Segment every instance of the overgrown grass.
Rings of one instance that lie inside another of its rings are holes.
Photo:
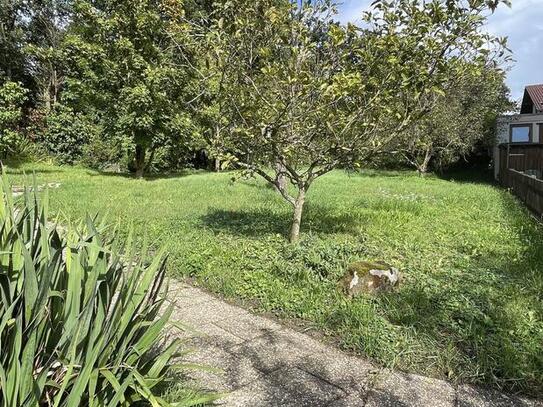
[[[245,300],[259,310],[272,312],[282,317],[299,319],[339,339],[343,347],[365,354],[386,365],[414,372],[468,382],[484,382],[516,391],[542,395],[543,388],[543,229],[509,193],[489,184],[433,178],[421,179],[410,173],[384,172],[350,175],[340,171],[334,172],[317,181],[309,194],[303,225],[303,239],[298,247],[285,242],[292,210],[276,193],[258,179],[231,183],[232,173],[189,172],[176,176],[139,180],[77,168],[27,165],[9,171],[14,179],[21,179],[23,170],[35,171],[39,182],[61,181],[61,187],[50,194],[54,209],[71,220],[81,219],[85,213],[106,212],[112,221],[121,220],[123,225],[131,224],[158,246],[167,242],[171,254],[170,271],[173,275],[195,277],[204,287],[232,298]],[[349,262],[357,259],[384,260],[397,266],[403,273],[402,286],[394,293],[348,300],[338,291],[336,283]]]

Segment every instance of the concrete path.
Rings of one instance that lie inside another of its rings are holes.
[[[409,374],[386,371],[361,358],[349,355],[269,319],[254,315],[244,309],[228,304],[199,289],[180,283],[171,282],[168,300],[176,305],[172,319],[192,327],[195,332],[176,333],[184,336],[192,351],[183,360],[215,368],[208,371],[189,371],[189,379],[209,390],[227,394],[216,403],[221,406],[243,406],[252,407],[271,406],[322,407],[381,406],[400,407],[411,406],[462,407],[497,406],[543,406],[543,403],[511,396],[470,386],[456,387],[445,381]]]

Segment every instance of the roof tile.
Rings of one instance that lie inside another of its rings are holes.
[[[543,84],[540,84],[536,85],[530,85],[525,88],[535,106],[537,111],[542,112],[543,112]]]

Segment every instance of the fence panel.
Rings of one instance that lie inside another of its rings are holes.
[[[514,194],[518,196],[530,209],[539,215],[543,215],[543,145],[510,145],[505,144],[500,146],[499,178],[500,183],[506,187],[511,188]]]

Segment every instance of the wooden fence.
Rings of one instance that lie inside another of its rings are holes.
[[[499,177],[500,183],[506,187],[511,188],[514,194],[518,196],[529,208],[539,215],[543,215],[543,144],[529,144],[517,145],[505,144],[500,146]]]

